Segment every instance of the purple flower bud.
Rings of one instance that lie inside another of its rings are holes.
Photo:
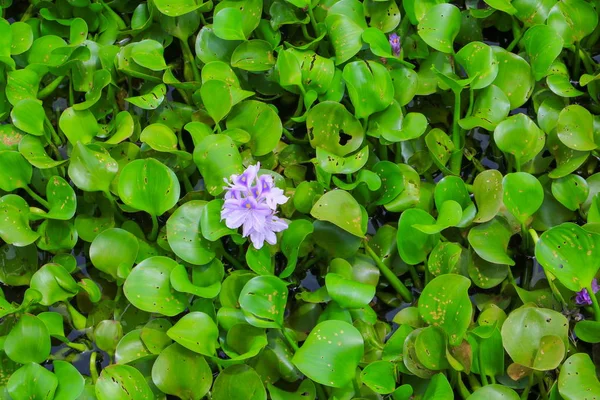
[[[401,44],[400,37],[395,33],[393,33],[389,35],[389,42],[391,46],[393,53],[395,56],[399,56],[401,49]]]
[[[243,237],[249,237],[255,248],[260,249],[266,240],[269,244],[276,244],[277,238],[275,233],[285,230],[288,226],[287,222],[275,216],[277,205],[286,203],[288,199],[284,194],[282,190],[274,186],[273,178],[269,175],[257,176],[260,166],[258,162],[255,166],[250,166],[240,175],[232,175],[230,180],[226,180],[225,192],[225,201],[221,213],[221,220],[225,220],[226,226],[232,229],[242,228]]]
[[[592,300],[590,296],[590,293],[586,290],[588,289],[582,289],[581,291],[577,292],[575,299],[575,303],[578,305],[592,305]],[[593,279],[592,284],[592,290],[594,294],[598,292],[600,290],[600,286],[597,281],[597,279]]]

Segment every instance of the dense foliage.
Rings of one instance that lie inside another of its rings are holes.
[[[0,22],[0,265],[0,399],[76,400],[212,399],[216,400],[371,399],[599,399],[600,387],[596,367],[600,359],[600,313],[597,278],[600,264],[600,97],[598,0],[468,0],[451,4],[438,0],[159,0],[0,0],[3,18]]]

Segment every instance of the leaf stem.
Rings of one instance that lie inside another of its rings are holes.
[[[465,400],[471,395],[470,391],[467,388],[462,379],[462,374],[458,371],[457,384],[459,393],[461,397]]]
[[[461,93],[459,90],[458,92],[454,92],[455,98],[453,118],[452,135],[452,139],[454,146],[454,151],[451,156],[450,164],[452,173],[460,177],[461,166],[462,162],[462,139],[461,130],[458,124],[460,117],[461,97]]]
[[[514,48],[519,42],[522,36],[523,32],[519,25],[518,24],[517,20],[513,17],[512,18],[512,23],[513,39],[506,49],[507,51],[511,52]]]
[[[295,352],[299,350],[299,347],[294,340],[286,330],[286,328],[284,327],[280,329],[281,332],[286,341],[293,350]]]
[[[590,298],[592,302],[592,307],[594,311],[596,321],[600,321],[600,306],[599,304],[596,296],[592,289],[591,285],[590,285],[585,288],[590,296]]]
[[[531,388],[533,384],[533,374],[532,372],[529,376],[529,380],[527,385],[521,395],[521,400],[525,400],[528,399],[528,396]]]
[[[197,82],[201,82],[200,74],[195,62],[193,53],[192,53],[191,49],[187,40],[180,39],[181,46],[183,54],[184,60],[184,75],[185,79],[189,81],[193,80]],[[192,76],[189,75],[191,70]]]
[[[535,375],[537,383],[539,388],[540,394],[543,400],[548,400],[548,394],[544,383],[543,378],[542,372],[536,372]]]
[[[92,381],[93,384],[95,384],[98,378],[98,372],[96,366],[97,352],[92,352],[90,356],[89,364],[90,374]]]
[[[239,261],[232,256],[226,251],[223,251],[222,254],[223,257],[232,264],[235,268],[239,270],[243,270],[246,269]]]
[[[403,299],[404,301],[409,302],[413,302],[413,297],[411,292],[385,264],[381,260],[377,255],[365,241],[364,244],[364,248],[367,253],[373,260],[383,275],[388,281],[390,284]]]
[[[580,75],[580,70],[581,58],[579,54],[580,54],[580,48],[581,44],[579,40],[576,43],[576,47],[574,71],[574,77],[579,77]]]
[[[317,392],[317,398],[320,400],[327,400],[328,397],[327,396],[323,388],[319,383],[315,383],[316,388]]]
[[[316,20],[313,12],[312,5],[312,4],[308,6],[308,11],[310,19],[311,25],[314,31],[315,37],[319,37],[319,31],[318,29]]]
[[[105,196],[109,201],[112,209],[116,217],[120,222],[124,222],[125,220],[116,202],[116,201],[108,189],[107,191],[103,192]]]
[[[305,39],[309,41],[313,41],[314,39],[308,32],[305,24],[301,24],[301,27],[302,33]]]
[[[60,84],[66,76],[67,75],[62,75],[64,76],[59,76],[56,78],[42,89],[38,93],[38,99],[42,100],[44,99],[50,95],[58,88]]]
[[[156,216],[152,214],[150,214],[152,222],[152,229],[148,237],[148,240],[153,242],[154,241],[157,239],[159,226],[158,225],[158,221]]]
[[[36,193],[28,186],[24,186],[23,189],[35,200],[49,210],[50,206],[48,202]]]

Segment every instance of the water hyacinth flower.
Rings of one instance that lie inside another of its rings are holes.
[[[401,44],[400,37],[395,33],[393,33],[389,35],[389,42],[391,46],[393,53],[395,56],[399,56],[401,48]]]
[[[582,290],[578,292],[575,298],[575,303],[578,305],[592,305],[592,300],[590,296],[590,295],[586,289],[582,289]],[[598,292],[600,290],[600,286],[597,281],[597,279],[593,279],[592,284],[592,290],[594,294]]]
[[[255,248],[260,250],[265,242],[274,245],[277,240],[276,233],[287,229],[288,223],[276,216],[276,210],[278,205],[286,203],[288,199],[280,188],[275,187],[273,179],[269,174],[258,177],[260,162],[255,165],[249,166],[241,175],[232,175],[229,180],[225,180],[227,186],[223,187],[226,191],[224,204],[221,213],[221,220],[225,220],[226,226],[232,229],[242,228],[243,237],[249,237]]]

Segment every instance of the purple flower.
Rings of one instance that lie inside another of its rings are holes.
[[[592,300],[590,296],[590,294],[586,289],[582,289],[582,290],[578,292],[575,298],[575,303],[578,305],[592,305]],[[597,281],[597,279],[593,279],[592,284],[592,290],[594,294],[598,292],[600,290],[600,286]]]
[[[277,238],[275,233],[285,230],[288,226],[287,222],[277,217],[276,212],[277,205],[286,203],[288,199],[284,194],[282,190],[274,186],[273,178],[269,175],[258,176],[260,165],[258,162],[255,166],[250,166],[240,175],[232,175],[230,180],[226,180],[225,192],[225,201],[221,213],[221,220],[225,220],[226,226],[232,229],[242,228],[243,237],[249,237],[255,248],[260,249],[266,240],[269,244],[276,245]]]
[[[393,52],[395,56],[399,56],[401,49],[401,44],[400,37],[395,33],[393,33],[389,35],[389,42],[391,46]]]

